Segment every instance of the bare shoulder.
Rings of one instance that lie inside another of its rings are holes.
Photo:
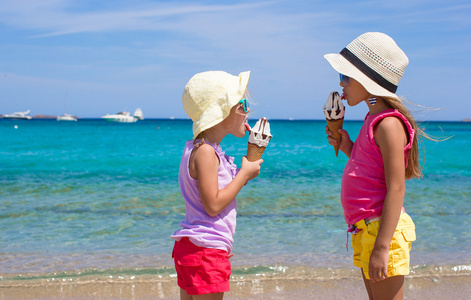
[[[198,174],[198,170],[203,171],[207,168],[215,168],[219,164],[219,160],[216,155],[215,151],[213,147],[207,144],[204,144],[196,148],[194,148],[190,156],[189,165],[189,169],[190,175],[194,180],[199,178]]]
[[[405,129],[403,121],[396,117],[392,116],[385,118],[379,122],[375,129],[375,140],[378,145],[382,142],[389,141],[392,143],[397,143],[398,141],[402,141],[407,142],[406,133],[406,129]]]
[[[380,133],[389,133],[394,134],[395,132],[398,133],[404,133],[404,126],[403,122],[399,118],[392,116],[388,117],[386,117],[382,120],[380,121],[376,127],[376,131]]]
[[[213,161],[218,160],[217,157],[216,153],[214,149],[211,145],[207,144],[203,144],[194,150],[194,158],[196,162],[209,162]]]

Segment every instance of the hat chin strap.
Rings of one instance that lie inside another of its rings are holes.
[[[344,48],[340,53],[340,54],[351,63],[358,69],[368,77],[376,83],[385,89],[394,94],[397,90],[397,86],[387,80],[382,76],[374,70],[367,65],[348,49]]]

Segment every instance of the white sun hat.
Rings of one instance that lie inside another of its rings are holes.
[[[359,36],[344,48],[339,54],[326,54],[324,57],[336,71],[354,79],[360,83],[372,95],[395,98],[401,100],[396,94],[399,81],[403,76],[405,69],[409,62],[408,58],[391,37],[383,33],[377,32],[368,32]]]
[[[242,72],[237,76],[235,76],[223,71],[209,71],[195,74],[188,82],[185,87],[182,98],[184,109],[193,122],[193,138],[196,138],[201,132],[218,124],[228,117],[233,106],[237,104],[244,96],[249,81],[250,71]]]

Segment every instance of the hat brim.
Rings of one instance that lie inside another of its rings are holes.
[[[234,93],[230,95],[224,95],[224,97],[219,99],[211,104],[197,119],[193,121],[193,138],[195,138],[202,132],[218,124],[228,117],[233,106],[237,104],[243,97],[247,88],[249,80],[250,74],[250,70],[245,72],[241,72],[238,76],[239,80],[238,89]]]
[[[396,94],[389,91],[382,87],[367,76],[346,59],[342,55],[338,54],[327,54],[323,56],[339,74],[340,73],[352,78],[359,82],[369,93],[375,96],[380,96],[393,98],[401,100]]]

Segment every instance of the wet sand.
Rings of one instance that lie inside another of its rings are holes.
[[[55,282],[32,281],[24,282],[0,281],[0,299],[124,299],[179,299],[179,290],[176,284],[176,280],[159,280],[150,278],[146,279],[141,278],[137,280],[128,279],[120,281],[110,280],[83,279],[78,282],[71,282],[66,279],[62,279]],[[226,293],[225,299],[360,299],[368,299],[359,275],[358,278],[328,279],[270,279],[232,280],[231,285],[231,292]],[[458,275],[454,276],[424,276],[416,277],[412,276],[406,277],[405,286],[405,299],[471,299],[471,277],[467,275]]]

